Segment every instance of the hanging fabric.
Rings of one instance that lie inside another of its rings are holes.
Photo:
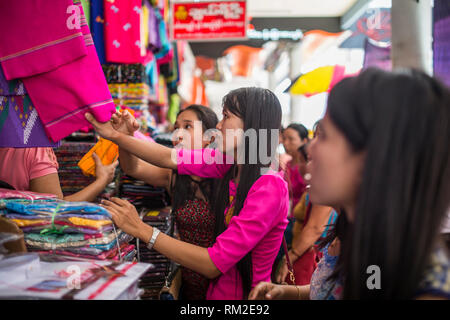
[[[0,1],[0,38],[3,42],[0,46],[0,63],[7,80],[32,76],[53,70],[58,67],[85,56],[87,52],[84,42],[83,35],[78,24],[77,19],[70,10],[76,10],[71,0],[50,1],[44,0],[29,1],[25,0],[16,0],[14,1]]]
[[[105,24],[104,15],[104,9],[103,0],[91,0],[91,16],[90,25],[94,42],[99,60],[101,64],[105,64],[106,62],[105,50],[104,39],[104,22]]]
[[[104,0],[105,28],[104,30],[105,34],[106,60],[109,62],[124,63],[137,63],[142,62],[140,33],[140,29],[142,6],[142,0],[118,0],[112,1]]]

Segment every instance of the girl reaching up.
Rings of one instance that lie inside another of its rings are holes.
[[[262,281],[270,281],[272,265],[279,249],[287,222],[289,199],[287,184],[284,180],[282,174],[271,168],[276,153],[281,123],[281,107],[277,98],[270,90],[259,88],[242,88],[230,92],[223,98],[223,118],[216,127],[222,135],[218,150],[212,149],[171,149],[158,144],[138,140],[115,129],[111,123],[99,123],[88,113],[86,117],[104,138],[111,140],[130,153],[153,165],[178,171],[178,175],[194,175],[206,178],[220,178],[219,185],[212,201],[213,210],[220,215],[215,234],[215,241],[208,249],[174,239],[143,223],[139,217],[134,207],[126,201],[116,198],[104,202],[104,206],[111,212],[114,222],[126,232],[140,239],[170,259],[211,279],[207,294],[207,299],[247,299],[252,288]]]

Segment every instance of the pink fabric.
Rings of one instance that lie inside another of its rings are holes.
[[[293,166],[291,161],[287,163],[286,173],[287,175],[288,182],[290,185],[292,196],[292,209],[294,208],[299,201],[301,197],[306,189],[306,184],[301,174],[300,175],[299,166],[297,165]]]
[[[84,45],[81,30],[67,27],[72,25],[71,12],[67,13],[69,6],[73,5],[72,0],[60,0],[56,1],[40,0],[16,0],[12,1],[0,0],[0,62],[7,80],[26,77],[49,71],[86,55],[87,51]]]
[[[111,97],[105,77],[98,59],[95,47],[85,18],[83,13],[81,4],[77,5],[81,13],[81,28],[86,46],[87,55],[68,64],[63,65],[53,71],[22,79],[29,95],[50,138],[55,142],[82,128],[90,125],[84,117],[85,112],[91,112],[99,122],[105,122],[110,120],[111,116],[115,111],[115,106]]]
[[[134,133],[134,137],[142,140],[146,140],[152,142],[156,142],[149,136],[147,136],[142,133],[139,131],[135,131]]]
[[[351,74],[345,74],[345,66],[340,65],[336,65],[333,73],[331,81],[329,87],[328,92],[339,82],[345,78],[350,77],[354,77],[358,75],[360,73],[358,72]]]
[[[34,192],[26,191],[19,191],[1,188],[0,189],[0,199],[18,199],[39,200],[43,200],[45,199],[49,200],[53,199],[57,199],[57,196],[53,194],[38,193]],[[97,237],[102,237],[105,235],[101,234]],[[88,239],[86,236],[84,237]]]
[[[251,188],[244,203],[243,207],[238,216],[232,218],[228,227],[216,240],[213,246],[207,249],[213,264],[223,273],[216,279],[211,281],[207,294],[207,300],[243,300],[241,279],[237,269],[237,264],[248,252],[252,251],[253,275],[252,288],[262,281],[271,281],[272,266],[280,247],[284,231],[288,223],[287,217],[289,205],[289,198],[287,185],[282,173],[270,171],[258,179]],[[205,177],[222,177],[230,167],[225,164],[186,164],[183,160],[193,160],[196,154],[200,154],[206,159],[214,159],[217,151],[209,149],[202,150],[184,150],[178,153],[178,173],[192,174]],[[230,195],[236,195],[237,186],[230,180]]]
[[[185,175],[195,175],[204,178],[212,177],[215,178],[223,178],[234,162],[234,158],[225,155],[216,149],[204,149],[192,150],[180,149],[177,153],[178,173]]]
[[[58,163],[52,148],[0,148],[0,180],[12,185],[16,190],[27,191],[30,189],[30,180],[41,177],[50,174],[57,173],[58,167]]]
[[[170,63],[172,60],[174,56],[174,53],[173,48],[171,48],[168,53],[164,56],[158,59],[157,58],[157,63],[158,67],[163,64]]]
[[[114,1],[104,0],[104,12],[105,24],[104,29],[105,39],[106,59],[108,62],[123,63],[138,63],[142,62],[144,57],[141,56],[140,27],[140,14],[142,10],[142,0],[116,0]]]

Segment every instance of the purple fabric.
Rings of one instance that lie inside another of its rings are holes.
[[[59,141],[72,133],[90,125],[83,115],[88,111],[100,122],[108,122],[115,111],[115,106],[99,61],[89,27],[85,18],[81,4],[77,4],[80,14],[80,25],[83,36],[86,55],[69,63],[62,65],[51,71],[27,77],[22,79],[29,95],[35,105],[47,133],[53,141]],[[28,23],[45,23],[45,16],[36,15],[36,19]]]
[[[61,142],[53,142],[48,138],[42,123],[35,108],[34,108],[28,95],[18,95],[16,96],[10,95],[8,96],[0,96],[0,147],[26,148],[35,147],[58,147]],[[19,86],[12,90],[21,92],[23,86]]]
[[[373,44],[366,38],[364,47],[365,51],[365,55],[364,60],[363,69],[366,69],[370,67],[376,67],[387,71],[391,71],[392,69],[391,50],[390,46],[385,48],[377,46]]]
[[[158,52],[161,48],[161,42],[158,30],[159,30],[159,27],[156,15],[155,14],[155,10],[154,8],[150,6],[149,9],[149,44],[152,51],[154,53]],[[144,4],[147,5],[147,3]]]
[[[23,84],[24,83],[19,80],[13,80],[9,81],[5,78],[2,67],[1,69],[0,67],[0,95],[3,96],[7,96],[24,95],[26,94],[26,90]]]
[[[434,7],[434,41],[433,45],[434,59],[434,75],[447,85],[450,86],[450,2],[447,0],[435,0]]]
[[[107,226],[103,227],[100,229],[95,229],[80,227],[72,227],[70,226],[64,230],[64,233],[81,233],[91,235],[101,233],[107,233],[113,230],[113,226]],[[52,224],[48,224],[48,225],[39,226],[23,227],[20,229],[25,233],[34,233],[42,231],[43,229],[50,228]],[[59,229],[62,226],[58,226]]]

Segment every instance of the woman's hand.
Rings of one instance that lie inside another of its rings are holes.
[[[85,116],[86,120],[91,123],[94,128],[95,131],[102,137],[106,139],[114,142],[120,134],[120,131],[116,130],[113,125],[113,121],[110,121],[103,123],[98,122],[93,116],[92,114],[86,112]]]
[[[96,180],[100,181],[105,184],[105,186],[111,182],[114,178],[115,169],[117,166],[119,162],[117,160],[113,163],[109,165],[103,165],[100,159],[96,153],[94,152],[92,156],[95,162],[96,168],[95,166],[96,174]]]
[[[112,115],[111,120],[113,128],[118,131],[128,135],[133,136],[135,131],[139,130],[139,125],[136,119],[126,110],[125,109],[122,113],[118,112]]]
[[[249,300],[280,300],[284,299],[284,291],[283,287],[285,286],[275,284],[268,282],[260,282],[258,285],[253,288],[249,295]]]
[[[281,283],[284,282],[289,272],[286,260],[286,256],[283,256],[281,263],[281,265],[277,273],[276,277],[276,281],[277,283]],[[288,252],[291,264],[293,264],[299,257],[291,251],[289,250]]]
[[[137,238],[139,238],[143,225],[145,226],[140,217],[134,206],[128,201],[113,197],[111,201],[107,200],[102,200],[101,205],[111,213],[113,222],[122,230],[126,233]]]

